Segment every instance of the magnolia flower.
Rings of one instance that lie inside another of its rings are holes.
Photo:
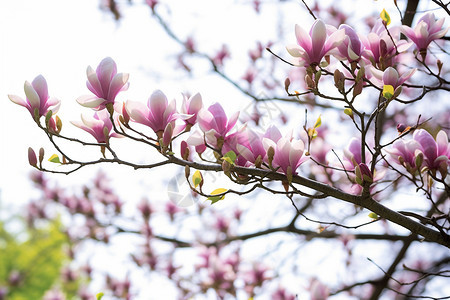
[[[418,142],[414,140],[405,141],[401,139],[394,142],[391,149],[387,150],[387,151],[391,156],[394,160],[396,162],[406,168],[409,173],[414,174],[421,166],[421,160],[416,160],[415,151],[421,147]]]
[[[31,84],[27,81],[25,82],[24,87],[26,98],[25,100],[18,96],[14,95],[8,95],[8,97],[11,101],[28,109],[33,118],[35,118],[35,110],[37,113],[38,117],[45,116],[51,110],[53,115],[59,110],[60,104],[59,100],[48,95],[48,88],[47,83],[45,79],[42,75],[38,75],[32,82]]]
[[[114,132],[111,133],[112,126],[112,122],[111,122],[109,113],[105,110],[101,110],[94,113],[94,117],[87,117],[82,114],[81,117],[82,122],[76,121],[71,121],[72,124],[84,130],[92,135],[96,139],[98,143],[108,143],[110,137],[120,137],[120,135]]]
[[[199,125],[201,130],[204,132],[207,142],[214,146],[222,146],[217,144],[219,138],[225,139],[226,135],[232,130],[235,125],[237,121],[239,116],[239,112],[234,113],[229,119],[226,115],[222,107],[219,103],[215,103],[206,109],[201,109],[197,116],[197,121]]]
[[[361,146],[361,141],[357,138],[353,137],[350,142],[348,146],[344,151],[344,166],[346,170],[352,170],[361,163],[362,163]],[[368,156],[366,152],[366,161],[367,163],[369,157]]]
[[[128,89],[129,83],[127,82],[129,77],[129,73],[121,73],[117,74],[117,68],[116,64],[112,58],[108,57],[106,58],[102,59],[95,72],[91,66],[88,66],[87,71],[87,77],[88,79],[86,83],[88,88],[94,95],[87,95],[79,97],[77,101],[80,105],[98,110],[104,109],[107,103],[114,103],[116,97],[119,92]]]
[[[383,73],[383,78],[382,76],[383,84],[386,85],[391,85],[395,89],[400,86],[407,80],[415,73],[416,69],[412,69],[400,75],[399,74],[394,68],[390,67],[388,67]]]
[[[363,49],[362,43],[353,28],[345,24],[343,24],[338,27],[344,30],[346,35],[342,43],[338,47],[339,53],[350,62],[357,61],[360,59]]]
[[[444,36],[448,32],[448,27],[443,29],[442,27],[446,18],[442,18],[436,21],[433,13],[428,13],[421,18],[420,18],[417,24],[413,29],[405,25],[401,26],[401,31],[416,45],[419,51],[426,51],[426,50],[431,42]]]
[[[366,36],[361,36],[361,40],[363,44],[364,48],[362,55],[369,63],[378,68],[383,70],[387,67],[395,65],[399,59],[398,55],[395,55],[397,50],[400,53],[406,51],[412,44],[404,40],[399,40],[398,36],[400,32],[394,28],[390,28],[390,36],[380,20],[373,28],[371,32]],[[395,39],[395,45],[393,42],[391,37]]]
[[[290,174],[295,175],[298,173],[296,171],[299,165],[306,161],[307,157],[302,157],[304,150],[304,145],[303,141],[299,140],[292,140],[286,137],[282,137],[276,142],[268,138],[263,138],[263,144],[266,152],[270,150],[268,149],[273,147],[274,153],[272,163],[273,168],[278,168],[286,175]]]
[[[172,123],[173,129],[173,134],[179,133],[183,129],[177,130],[175,128],[174,123],[178,117],[176,110],[176,103],[174,99],[169,103],[164,93],[156,89],[148,99],[147,106],[139,102],[128,100],[125,105],[126,110],[128,114],[133,121],[150,127],[158,136],[158,138],[162,138],[163,133],[169,123]]]
[[[420,145],[419,149],[415,151],[415,156],[419,155],[419,153],[423,153],[423,162],[430,170],[434,171],[439,170],[444,177],[447,173],[447,169],[450,164],[450,146],[447,134],[443,130],[439,131],[435,140],[433,136],[424,129],[420,129],[415,131],[413,135],[413,139]]]
[[[240,156],[244,158],[246,161],[245,165],[248,166],[254,164],[259,156],[261,161],[265,158],[266,154],[262,141],[262,135],[248,128],[244,133],[245,137],[244,143],[239,143],[235,146]]]
[[[345,30],[337,30],[331,26],[327,28],[323,20],[317,19],[313,24],[310,30],[309,34],[296,24],[295,27],[295,32],[298,45],[293,45],[286,47],[289,54],[297,59],[295,63],[299,66],[314,66],[320,64],[323,57],[336,47],[341,44],[345,35]],[[328,35],[327,30],[333,33]]]
[[[260,158],[260,163],[264,161],[267,162],[267,158],[266,151],[262,142],[263,138],[268,138],[276,143],[282,136],[279,130],[275,126],[271,125],[266,131],[264,135],[260,133],[254,131],[248,128],[244,131],[244,139],[236,145],[236,148],[240,157],[242,157],[246,162],[244,163],[247,167],[256,163],[259,156]]]
[[[188,99],[184,96],[181,108],[181,113],[185,114],[186,115],[190,115],[184,120],[187,124],[192,126],[196,123],[197,119],[197,115],[203,106],[201,94],[197,93]]]

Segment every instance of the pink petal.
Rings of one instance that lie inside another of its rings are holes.
[[[139,123],[147,125],[149,124],[148,117],[147,117],[149,113],[149,108],[140,102],[129,100],[128,100],[125,105],[126,110],[131,119],[136,122]]]
[[[303,30],[303,28],[296,24],[295,27],[295,33],[297,41],[297,42],[304,50],[308,52],[311,51],[312,44],[311,37],[307,32]]]
[[[90,95],[85,95],[76,99],[77,102],[81,105],[85,107],[91,108],[95,108],[105,102],[105,99],[101,98],[96,97],[98,96]]]
[[[227,127],[227,117],[220,103],[214,103],[213,105],[209,106],[208,111],[212,114],[213,118],[211,124],[215,123],[216,126],[212,127],[217,130],[219,134],[221,134],[226,133]]]
[[[191,96],[188,102],[189,104],[188,113],[190,114],[197,113],[202,107],[203,106],[201,94],[197,93],[195,95]]]
[[[148,106],[150,109],[151,114],[156,118],[162,118],[163,115],[167,107],[168,103],[167,97],[165,95],[162,91],[158,90],[157,90],[152,93],[152,94],[148,100]]]
[[[16,95],[8,95],[8,97],[10,100],[16,104],[26,107],[28,107],[28,103],[22,98]]]
[[[448,155],[449,145],[450,147],[448,137],[445,131],[441,130],[440,130],[437,135],[436,137],[437,151],[437,155],[439,156],[444,155]]]
[[[40,100],[39,96],[31,84],[27,81],[26,81],[24,85],[24,89],[27,99],[29,102],[32,109],[38,108],[39,110],[40,106]]]
[[[103,59],[100,63],[96,70],[97,75],[98,79],[100,82],[102,90],[105,94],[108,91],[112,78],[116,75],[117,71],[116,63],[110,57],[106,57],[108,58]]]
[[[39,96],[43,103],[48,99],[48,88],[47,83],[45,79],[42,75],[39,75],[33,80],[31,84],[36,92]]]
[[[231,131],[231,130],[235,125],[239,117],[240,112],[238,111],[236,112],[232,115],[228,121],[227,128],[227,132]]]
[[[322,50],[324,47],[325,41],[327,37],[326,27],[323,21],[319,19],[314,22],[310,32],[312,45],[310,53],[311,52],[313,56],[318,56],[322,54]]]
[[[399,74],[398,73],[394,68],[390,67],[389,67],[384,71],[383,78],[383,83],[386,85],[392,85],[394,88],[395,89],[398,85]]]
[[[110,84],[109,91],[107,96],[108,100],[111,100],[115,98],[118,93],[122,90],[127,88],[127,82],[129,77],[129,73],[119,73],[114,76]]]

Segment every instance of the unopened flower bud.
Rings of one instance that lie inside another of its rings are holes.
[[[286,175],[288,180],[289,185],[291,183],[293,178],[293,174],[292,167],[290,166],[287,167],[287,171]]]
[[[189,149],[186,141],[182,141],[180,145],[180,150],[182,159],[185,160],[189,160],[190,149],[189,151]]]
[[[309,74],[305,76],[305,80],[306,84],[309,89],[313,89],[315,88],[315,84],[310,75]]]
[[[363,80],[359,80],[355,85],[353,91],[353,98],[354,98],[360,94],[362,93],[363,85],[364,87],[364,82]]]
[[[185,165],[185,177],[188,179],[190,175],[190,167],[187,165]]]
[[[289,90],[288,92],[290,84],[291,83],[289,78],[286,78],[285,82],[284,83],[285,90],[288,94],[289,92]]]
[[[269,147],[268,151],[267,149],[267,154],[269,165],[270,166],[272,166],[272,162],[275,154],[275,151],[273,147]]]
[[[30,146],[28,149],[28,156],[29,164],[32,166],[37,168],[37,159],[36,155],[34,151]]]
[[[354,118],[352,109],[350,108],[345,108],[344,111],[344,113],[350,117],[352,119]]]
[[[103,134],[105,139],[105,143],[107,143],[108,145],[109,137],[109,131],[108,127],[104,126],[103,129]]]
[[[130,117],[126,109],[125,103],[123,103],[122,108],[122,116],[121,114],[122,119],[123,120],[121,120],[124,125],[128,125],[129,121],[130,121]]]
[[[365,69],[362,65],[358,72],[355,80],[358,81],[362,80],[365,75]]]
[[[62,128],[62,123],[61,119],[57,116],[55,116],[56,128],[56,133],[60,134],[59,133],[61,132]]]
[[[339,92],[343,92],[344,90],[345,77],[343,73],[337,69],[336,69],[334,73],[334,81],[335,85]]]
[[[438,73],[439,74],[440,74],[442,69],[443,65],[442,61],[438,59],[437,61]]]
[[[261,155],[257,155],[259,156],[256,158],[254,163],[257,168],[261,168],[262,163],[262,159]]]
[[[421,168],[423,162],[424,156],[425,155],[421,152],[417,152],[419,153],[417,154],[415,160],[416,168],[419,169]]]
[[[231,175],[230,174],[230,171],[232,166],[227,160],[223,160],[222,165],[222,169],[227,176]]]
[[[39,151],[39,162],[40,166],[42,166],[42,162],[44,158],[44,154],[45,154],[44,148],[41,147]]]
[[[172,137],[173,131],[173,127],[171,123],[168,123],[164,131],[162,140],[163,144],[164,147],[168,147],[170,145]]]

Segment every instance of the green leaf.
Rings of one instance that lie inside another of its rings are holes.
[[[211,200],[213,204],[219,201],[224,199],[225,197],[225,195],[220,195],[228,191],[227,189],[222,188],[218,188],[211,192],[210,195],[217,195],[219,194],[219,196],[216,196],[208,197],[208,200]]]
[[[380,217],[376,214],[377,213],[372,212],[368,214],[368,216],[373,219],[376,220]]]
[[[57,154],[54,154],[47,160],[54,163],[57,163],[61,164],[61,162]]]
[[[383,88],[382,94],[384,98],[388,99],[389,100],[393,97],[394,93],[394,87],[391,85],[384,85]]]
[[[237,156],[234,151],[230,150],[230,151],[226,153],[223,157],[223,160],[225,160],[231,164],[234,164],[235,161]]]
[[[384,22],[385,22],[387,26],[388,25],[391,23],[391,19],[389,15],[385,9],[384,8],[380,14],[380,16]]]
[[[314,128],[317,128],[321,126],[321,116],[320,114],[314,125]]]
[[[192,177],[192,181],[194,185],[194,186],[196,189],[198,185],[202,183],[203,179],[201,174],[199,170],[196,170]]]
[[[97,292],[96,299],[97,300],[101,300],[104,295],[104,293],[102,292],[98,293]]]

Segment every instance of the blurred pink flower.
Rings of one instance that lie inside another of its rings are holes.
[[[42,75],[38,75],[32,82],[31,84],[27,81],[25,82],[24,87],[26,98],[25,100],[18,96],[14,95],[8,95],[8,97],[11,101],[28,109],[33,118],[35,118],[35,109],[39,117],[44,116],[51,110],[53,115],[59,111],[60,104],[59,100],[48,95],[48,88],[47,83],[45,79]]]
[[[431,42],[444,36],[447,32],[449,28],[442,28],[442,27],[446,18],[442,18],[437,21],[433,13],[428,13],[420,18],[413,30],[410,26],[403,25],[400,30],[416,45],[419,51],[425,51],[428,47]]]
[[[329,288],[317,279],[316,280],[315,278],[311,280],[309,288],[310,294],[310,300],[326,300],[329,296]]]
[[[87,77],[88,79],[86,83],[88,88],[94,95],[87,95],[79,97],[77,101],[80,105],[98,110],[104,109],[107,103],[114,103],[116,97],[119,92],[128,89],[129,83],[127,82],[129,77],[129,73],[117,73],[117,67],[115,62],[112,58],[108,57],[106,58],[102,59],[95,72],[91,66],[88,66],[87,71]]]
[[[330,53],[331,50],[338,46],[343,42],[345,35],[345,30],[337,30],[331,26],[327,27],[323,21],[318,18],[313,24],[310,30],[309,34],[296,24],[295,27],[295,32],[298,45],[292,45],[287,47],[287,50],[291,56],[297,58],[295,64],[299,66],[314,66],[319,64],[324,56]]]

